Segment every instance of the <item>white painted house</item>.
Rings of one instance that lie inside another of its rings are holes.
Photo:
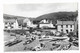
[[[39,22],[39,26],[40,28],[45,27],[55,28],[55,27],[52,23],[52,21],[45,19],[44,19]]]
[[[66,33],[73,32],[75,27],[74,26],[75,22],[73,21],[58,21],[57,19],[57,31],[63,32]]]
[[[16,19],[4,19],[4,30],[11,30],[18,29],[18,23]]]
[[[24,19],[23,23],[26,23],[26,27],[33,27],[33,28],[37,27],[37,25],[32,23],[30,20],[31,19]]]

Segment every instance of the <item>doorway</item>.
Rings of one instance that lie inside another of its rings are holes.
[[[68,33],[68,30],[66,30],[66,33]]]

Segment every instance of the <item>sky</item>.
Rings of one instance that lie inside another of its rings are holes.
[[[3,13],[6,14],[14,15],[19,16],[29,17],[33,17],[34,18],[39,16],[45,14],[56,12],[61,12],[66,11],[70,12],[68,11],[74,11],[78,10],[77,4],[78,5],[77,3],[41,3],[35,4],[37,3],[33,4],[4,4],[3,7]]]

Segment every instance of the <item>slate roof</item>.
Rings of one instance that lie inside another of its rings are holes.
[[[56,22],[51,20],[48,20],[48,18],[47,21],[49,21],[45,23],[41,21],[44,20],[45,20],[47,19],[44,19],[43,19],[38,23],[41,24],[50,24],[51,21],[53,23],[51,24],[56,24]]]
[[[5,19],[2,21],[6,22],[10,22],[15,23],[17,21],[14,19]]]
[[[57,25],[71,25],[75,23],[74,21],[57,21]]]
[[[25,19],[17,19],[17,21],[19,25],[23,25],[23,20]]]

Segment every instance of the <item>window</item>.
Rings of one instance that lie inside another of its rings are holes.
[[[4,23],[7,24],[7,22]]]
[[[21,24],[18,25],[21,26]]]
[[[68,30],[66,30],[66,33],[68,33]]]
[[[65,26],[68,28],[68,25]]]
[[[13,28],[13,26],[10,27]]]
[[[60,30],[63,31],[63,29]]]
[[[4,27],[7,28],[7,26]]]
[[[72,25],[69,26],[72,28]]]
[[[69,30],[72,31],[72,29]]]
[[[63,28],[63,25],[60,26]]]
[[[12,22],[11,24],[13,24]]]

